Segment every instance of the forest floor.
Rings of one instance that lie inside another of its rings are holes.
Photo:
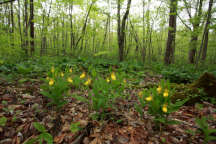
[[[183,105],[178,111],[173,113],[168,117],[179,122],[179,124],[173,125],[163,125],[159,130],[155,128],[155,124],[151,116],[147,114],[147,106],[144,110],[144,115],[142,118],[136,110],[134,106],[138,101],[137,95],[141,88],[151,84],[157,84],[163,76],[159,75],[150,75],[146,74],[139,83],[132,85],[132,87],[126,87],[124,93],[128,94],[130,98],[120,99],[119,98],[115,104],[115,109],[110,109],[109,116],[101,120],[93,120],[91,116],[94,112],[89,110],[88,104],[77,100],[71,96],[67,98],[68,103],[64,106],[59,114],[51,107],[47,107],[47,100],[41,93],[40,87],[43,82],[38,78],[32,78],[23,82],[17,80],[11,83],[1,79],[0,90],[0,118],[4,116],[7,120],[4,126],[0,126],[0,144],[21,144],[32,138],[36,137],[40,134],[33,125],[33,122],[39,122],[44,125],[47,130],[53,137],[56,144],[77,144],[81,143],[86,144],[162,144],[200,144],[204,143],[204,134],[199,132],[200,128],[195,122],[195,118],[212,115],[212,119],[208,121],[208,125],[212,128],[216,128],[216,106],[208,102],[204,101],[198,104],[192,105]],[[87,90],[80,90],[72,89],[70,93],[76,93],[84,97],[88,98],[88,94]],[[79,122],[79,130],[73,133],[71,130],[71,124]],[[215,144],[216,141],[210,141],[209,144]],[[131,79],[127,79],[128,83],[132,81]]]

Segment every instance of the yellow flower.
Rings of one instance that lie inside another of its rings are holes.
[[[116,76],[114,72],[111,73],[111,78],[112,80],[116,80]]]
[[[47,77],[46,76],[46,80],[49,80],[51,78]]]
[[[4,64],[4,61],[2,60],[0,60],[0,64]]]
[[[168,97],[169,93],[167,89],[166,88],[163,94],[164,97]]]
[[[52,74],[53,72],[54,74],[55,69],[53,66],[51,69]]]
[[[167,108],[167,104],[164,104],[162,108],[162,111],[165,113],[167,113],[168,109]]]
[[[60,77],[64,77],[64,73],[62,71],[60,75],[62,76]]]
[[[124,78],[123,82],[126,84],[127,82]]]
[[[51,87],[54,83],[54,80],[52,79],[50,79],[49,84]]]
[[[152,101],[153,97],[151,96],[147,97],[144,99],[147,101]]]
[[[158,94],[160,94],[162,90],[161,86],[160,85],[157,89]]]
[[[72,68],[71,69],[70,67],[69,72],[72,73]]]
[[[141,99],[143,95],[143,92],[141,90],[138,94],[138,95]]]
[[[70,83],[73,83],[73,81],[70,77],[68,79],[67,77],[67,81]]]
[[[91,84],[91,79],[89,77],[88,80],[83,84],[87,86]]]
[[[110,79],[108,78],[106,80],[108,84],[110,81]]]
[[[84,71],[80,76],[81,79],[85,78],[86,75]]]

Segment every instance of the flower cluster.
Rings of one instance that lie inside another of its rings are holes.
[[[170,83],[163,80],[162,80],[158,87],[155,87],[141,91],[138,94],[138,96],[140,103],[139,105],[136,105],[136,109],[142,116],[143,114],[143,108],[147,106],[148,108],[148,113],[153,116],[154,116],[155,119],[153,120],[164,123],[168,123],[168,121],[167,117],[170,113],[178,110],[187,100],[181,101],[179,101],[174,104],[171,101],[171,97],[175,90],[170,88]]]

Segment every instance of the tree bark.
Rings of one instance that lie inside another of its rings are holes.
[[[197,48],[197,43],[199,34],[199,30],[201,18],[202,12],[203,0],[198,1],[200,0],[198,0],[197,3],[197,8],[195,13],[196,13],[193,19],[192,20],[193,29],[191,35],[190,47],[189,54],[189,61],[192,65],[193,64],[195,63],[195,59]]]
[[[31,39],[30,40],[31,52],[31,56],[33,56],[35,50],[34,39],[34,0],[30,0],[30,35]]]
[[[73,0],[72,3],[70,6],[70,46],[71,52],[73,49],[74,44],[74,40],[73,27]]]
[[[207,54],[208,43],[209,37],[209,28],[210,22],[212,15],[213,0],[210,0],[209,2],[209,6],[208,11],[206,23],[204,31],[204,42],[203,47],[204,45],[203,49],[202,56],[202,61],[205,61]]]
[[[88,21],[89,16],[92,8],[96,1],[93,1],[91,4],[86,16],[84,24],[82,30],[81,35],[78,39],[76,43],[74,48],[76,49],[80,41],[83,37],[85,34]],[[83,45],[82,43],[81,45]],[[82,46],[81,47],[82,49]]]
[[[26,56],[28,56],[28,44],[29,46],[28,37],[28,0],[25,0],[24,3],[24,23],[25,27],[23,28],[24,32],[24,37],[25,43],[23,44],[24,46]]]
[[[20,8],[21,10],[20,4],[20,0],[18,0],[18,10],[17,15],[18,21],[18,25],[20,37],[21,47],[21,49],[25,51],[23,44],[22,30],[21,23]]]
[[[143,0],[143,43],[142,54],[142,58],[143,64],[145,62],[146,52],[146,44],[145,31],[145,0]]]
[[[170,0],[171,4],[170,2],[170,10],[169,23],[169,27],[168,36],[166,49],[164,61],[166,65],[168,65],[174,62],[174,56],[175,46],[176,30],[176,25],[177,9],[177,0]]]
[[[118,34],[118,38],[119,54],[119,60],[122,61],[124,60],[124,56],[125,40],[125,35],[126,21],[128,17],[130,11],[131,3],[132,0],[128,0],[127,7],[126,11],[123,17],[122,22],[120,16],[120,11],[121,7],[120,0],[118,0],[118,10],[117,14],[118,18],[118,29],[117,27]]]

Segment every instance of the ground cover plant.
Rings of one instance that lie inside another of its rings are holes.
[[[214,143],[215,129],[215,121],[216,112],[215,103],[210,101],[206,101],[205,96],[202,100],[191,105],[186,105],[193,93],[189,89],[188,98],[172,101],[172,97],[177,93],[182,92],[187,93],[186,87],[172,83],[162,75],[154,70],[149,70],[147,65],[144,69],[125,62],[120,67],[116,67],[115,63],[104,63],[105,67],[100,63],[88,60],[82,61],[64,58],[46,60],[42,67],[43,69],[34,74],[17,71],[14,72],[11,81],[8,81],[2,77],[1,85],[0,124],[0,135],[2,143],[43,143],[70,143],[74,142],[83,143],[105,143],[108,141],[112,143],[144,143],[149,142],[158,143]],[[41,62],[35,62],[36,67],[41,66]],[[202,119],[211,115],[212,119]],[[11,69],[15,69],[17,65],[14,65]],[[3,71],[2,74],[7,74],[7,71]],[[198,120],[198,116],[202,118]],[[25,79],[24,81],[19,79]]]
[[[215,144],[216,128],[216,41],[216,3],[212,0],[0,0],[0,144],[125,144]]]

